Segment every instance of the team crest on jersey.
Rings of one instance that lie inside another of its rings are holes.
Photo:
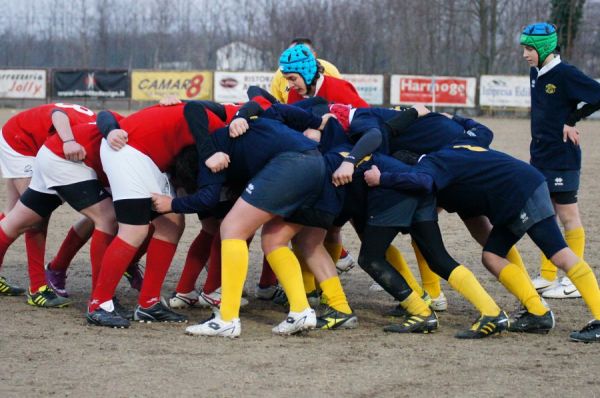
[[[556,92],[556,88],[558,88],[553,84],[550,83],[545,86],[545,92],[548,94],[554,94]]]
[[[564,185],[563,178],[561,177],[556,177],[554,180],[554,186],[562,186]]]
[[[525,211],[522,211],[520,215],[520,219],[523,224],[527,222],[528,221],[528,217]]]

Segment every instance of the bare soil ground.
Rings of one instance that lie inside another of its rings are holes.
[[[343,277],[345,289],[360,320],[360,327],[354,331],[312,332],[307,336],[284,338],[271,335],[270,328],[284,318],[284,311],[272,304],[252,299],[260,271],[261,254],[257,243],[253,243],[249,276],[246,285],[251,304],[242,310],[243,335],[236,341],[185,336],[183,325],[135,324],[128,330],[113,330],[87,326],[83,316],[90,285],[90,271],[87,245],[75,259],[69,272],[68,287],[74,303],[67,309],[51,310],[28,307],[23,297],[1,297],[0,302],[0,397],[79,396],[135,397],[140,396],[350,396],[354,397],[419,395],[424,396],[600,396],[600,344],[577,344],[568,341],[568,333],[583,326],[591,317],[581,299],[550,301],[557,317],[557,328],[548,335],[505,334],[480,341],[460,341],[453,337],[456,331],[469,325],[476,317],[475,311],[444,282],[443,287],[449,301],[448,311],[439,314],[441,326],[437,333],[428,335],[407,335],[385,334],[381,328],[391,321],[381,314],[393,306],[393,300],[384,293],[369,292],[370,278],[358,268]],[[585,122],[580,125],[584,150],[584,164],[580,202],[587,235],[586,258],[599,276],[600,250],[600,210],[597,205],[600,163],[600,122]],[[480,264],[480,249],[455,215],[442,214],[440,221],[449,252],[472,269],[499,304],[510,312],[517,307],[516,301]],[[528,157],[529,120],[487,119],[486,123],[496,132],[494,146],[524,160]],[[27,285],[26,262],[23,240],[19,239],[7,254],[0,273],[23,286]],[[46,258],[51,258],[77,216],[68,206],[63,206],[52,216]],[[187,228],[162,292],[167,297],[174,289],[189,245],[200,227],[195,217],[189,217]],[[538,252],[526,237],[518,246],[532,275],[538,272]],[[396,241],[417,274],[417,268],[407,237],[399,237]],[[118,291],[126,305],[135,305],[136,293],[122,283]],[[344,231],[346,245],[352,254],[358,255],[358,240],[349,228]],[[208,309],[185,310],[193,323],[208,318]],[[0,124],[12,114],[8,111],[0,111]]]

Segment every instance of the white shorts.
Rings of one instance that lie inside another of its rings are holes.
[[[42,146],[35,158],[33,170],[33,175],[29,187],[36,191],[49,194],[58,194],[52,188],[58,186],[64,186],[90,180],[97,180],[97,173],[83,162],[75,162],[67,160],[57,155],[45,146]]]
[[[151,198],[151,194],[154,193],[168,195],[175,198],[175,193],[169,181],[169,176],[165,173],[161,172],[154,162],[148,156],[136,149],[128,145],[117,151],[111,149],[105,138],[101,141],[100,152],[103,168],[109,180],[113,198],[113,201],[129,199],[140,199]]]
[[[34,161],[35,157],[23,155],[15,151],[4,138],[1,129],[0,132],[0,168],[3,178],[11,179],[22,178],[31,178],[32,176]]]

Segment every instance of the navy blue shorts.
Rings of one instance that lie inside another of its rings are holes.
[[[559,192],[565,192],[578,191],[580,183],[580,170],[560,170],[538,169],[545,176],[549,191],[550,193]]]
[[[374,188],[369,192],[368,205],[368,215],[367,224],[373,226],[392,227],[409,228],[414,222],[433,221],[437,221],[436,201],[433,195],[408,195],[395,190],[382,188]]]
[[[269,161],[266,166],[252,178],[240,196],[251,205],[267,212],[284,217],[289,217],[299,208],[313,205],[318,199],[322,189],[325,176],[325,165],[322,157],[318,151],[311,151],[307,153],[291,152],[282,152]]]
[[[526,202],[524,206],[519,213],[519,216],[507,225],[507,228],[514,234],[520,238],[534,225],[547,218],[555,215],[554,208],[550,199],[550,194],[548,190],[547,184],[543,183],[539,185]]]

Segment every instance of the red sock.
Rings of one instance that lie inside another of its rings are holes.
[[[342,247],[342,250],[340,255],[340,259],[345,257],[349,254],[348,253],[344,247]]]
[[[178,244],[176,244],[153,238],[152,238],[149,244],[143,285],[139,297],[138,302],[141,307],[147,308],[160,301],[161,288],[175,253]]]
[[[71,227],[67,235],[55,257],[51,261],[49,265],[50,269],[58,271],[67,269],[74,257],[81,248],[87,242],[88,238],[83,238],[78,235],[73,227]]]
[[[0,267],[1,267],[3,263],[4,257],[8,249],[14,241],[17,238],[11,238],[6,235],[4,231],[0,227]]]
[[[44,265],[44,261],[47,227],[47,223],[46,226],[39,229],[28,230],[25,234],[25,239],[28,262],[28,270],[30,281],[30,292],[37,292],[40,288],[46,284]]]
[[[204,285],[202,291],[207,294],[209,294],[213,292],[221,286],[221,242],[220,233],[217,232],[214,236],[211,244],[209,260],[207,272],[207,277]]]
[[[263,255],[263,265],[259,283],[259,288],[264,288],[278,284],[277,283],[277,278],[271,268],[266,258]]]
[[[99,305],[107,301],[112,300],[116,288],[123,274],[137,251],[138,248],[129,244],[117,236],[112,241],[106,250],[101,262],[100,270],[89,307],[89,311],[92,312],[99,307]]]
[[[141,258],[147,252],[149,244],[155,230],[155,228],[153,224],[149,224],[149,229],[148,234],[141,246],[139,248],[130,265],[136,264]]]
[[[92,292],[95,289],[100,271],[103,257],[114,237],[114,236],[101,231],[97,229],[94,229],[91,239],[90,252],[90,256],[92,279]]]
[[[201,271],[209,258],[213,235],[201,230],[190,246],[188,252],[180,279],[176,288],[176,292],[181,293],[188,293],[194,290],[196,282]]]

